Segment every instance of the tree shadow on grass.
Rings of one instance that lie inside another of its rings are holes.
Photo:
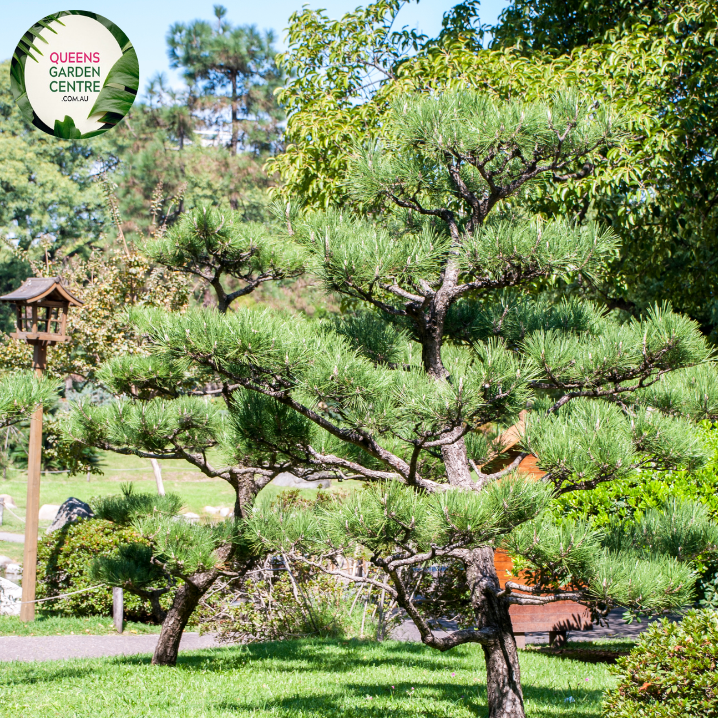
[[[430,670],[445,670],[447,658],[420,644],[414,643],[381,643],[328,639],[310,639],[301,641],[292,641],[203,649],[180,653],[177,666],[187,670],[226,670],[241,667],[251,662],[278,661],[289,670],[294,670],[302,664],[313,669],[349,672],[369,666],[394,665],[400,660],[415,667]]]
[[[273,710],[279,715],[341,716],[382,716],[439,718],[484,715],[486,711],[486,689],[483,679],[483,656],[479,646],[461,647],[457,652],[465,658],[470,654],[472,666],[481,676],[481,682],[471,686],[442,680],[396,682],[393,692],[386,676],[366,681],[358,680],[350,674],[385,665],[405,667],[409,670],[432,671],[438,680],[446,677],[450,656],[436,653],[421,644],[310,639],[306,640],[192,650],[180,653],[177,668],[152,667],[150,654],[119,656],[102,659],[81,659],[32,665],[26,668],[16,664],[0,678],[0,686],[52,684],[104,672],[111,681],[114,666],[164,671],[171,670],[192,673],[233,672],[253,666],[270,674],[304,672],[330,673],[345,676],[334,693],[324,693],[325,685],[315,693],[306,683],[292,696],[275,697],[269,684],[265,696],[249,697],[235,701],[218,698],[215,708],[234,713]],[[573,715],[599,714],[602,690],[578,686],[570,690],[530,685],[530,675],[524,674],[524,696],[535,718],[555,716],[557,709],[571,708]],[[570,695],[574,699],[569,706],[565,701]]]
[[[309,695],[303,694],[281,698],[272,697],[269,690],[266,696],[244,701],[221,701],[215,704],[216,708],[230,713],[245,714],[261,710],[281,716],[369,716],[401,718],[415,718],[418,714],[425,718],[440,718],[485,715],[488,711],[485,685],[471,687],[442,682],[434,683],[409,682],[395,685],[395,690],[390,692],[388,686],[371,683],[350,683],[343,685],[343,692],[332,695]],[[602,691],[595,689],[576,689],[571,691],[572,702],[569,706],[566,701],[568,694],[563,690],[524,686],[525,701],[530,704],[532,718],[554,718],[557,708],[579,708],[580,712],[571,715],[583,715],[586,709],[597,716],[600,711]]]

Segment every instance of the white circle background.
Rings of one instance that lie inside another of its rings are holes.
[[[72,77],[53,78],[50,74],[50,68],[89,66],[100,68],[99,86],[101,90],[112,67],[123,54],[117,41],[106,27],[92,18],[80,15],[69,15],[59,18],[65,27],[56,20],[48,24],[57,34],[44,27],[41,31],[42,37],[47,40],[48,44],[35,37],[34,45],[44,54],[33,53],[38,62],[27,56],[25,68],[25,81],[28,98],[37,116],[53,130],[55,120],[63,121],[66,115],[71,116],[76,127],[82,134],[100,129],[103,124],[98,120],[105,112],[88,119],[88,115],[100,92],[52,92],[49,85],[52,80],[73,80]],[[55,64],[50,61],[50,55],[55,52],[64,54],[70,52],[99,53],[100,63],[63,63]],[[65,96],[87,96],[89,101],[62,101]],[[87,80],[98,81],[96,76]]]

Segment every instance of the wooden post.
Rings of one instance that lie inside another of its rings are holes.
[[[163,484],[161,469],[158,460],[154,459],[150,459],[154,474],[156,482],[157,491],[159,496],[165,496],[165,492]]]
[[[124,618],[123,614],[124,610],[123,601],[123,589],[118,587],[113,587],[113,619],[114,625],[118,633],[123,633],[123,622]]]
[[[32,415],[31,420],[28,456],[28,474],[25,537],[23,558],[22,599],[20,614],[20,620],[25,622],[34,620],[35,616],[36,572],[40,490],[40,477],[42,453],[43,408],[40,404]],[[46,346],[41,343],[34,344],[33,367],[38,378],[42,376],[46,363]]]

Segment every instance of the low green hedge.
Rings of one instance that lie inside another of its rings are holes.
[[[91,587],[97,583],[90,578],[90,565],[96,556],[113,553],[121,544],[138,543],[149,545],[148,541],[138,534],[133,528],[120,526],[104,520],[91,519],[78,521],[64,527],[43,538],[38,547],[37,598],[45,598]],[[61,599],[41,604],[44,611],[65,616],[88,616],[92,615],[109,616],[112,611],[112,587],[103,587]],[[126,591],[124,595],[124,615],[127,620],[146,622],[153,622],[149,603]]]
[[[618,660],[613,670],[618,676],[618,685],[606,694],[603,715],[607,718],[684,718],[688,717],[715,718],[718,714],[718,612],[710,610],[689,611],[680,623],[671,623],[666,620],[653,624],[643,633],[637,646],[629,655]]]

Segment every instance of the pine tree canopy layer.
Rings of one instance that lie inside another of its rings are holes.
[[[0,378],[0,428],[5,428],[26,418],[40,405],[51,406],[57,402],[57,386],[54,380],[46,378],[37,378],[32,372],[26,371],[18,372]]]
[[[278,208],[275,227],[259,228],[209,210],[191,214],[149,252],[177,270],[196,272],[213,284],[222,273],[250,282],[307,271],[347,300],[340,317],[318,320],[263,308],[193,309],[182,314],[150,309],[133,310],[130,317],[145,340],[146,356],[115,359],[103,368],[103,382],[121,398],[107,407],[77,406],[67,424],[68,434],[85,443],[139,456],[186,459],[210,476],[222,476],[237,489],[236,515],[244,519],[245,538],[258,550],[334,558],[360,547],[387,576],[381,586],[417,624],[424,642],[442,650],[467,641],[480,641],[489,652],[511,640],[507,606],[572,598],[592,607],[596,616],[619,604],[639,614],[674,609],[690,600],[695,578],[685,560],[717,545],[716,533],[705,512],[676,503],[646,517],[631,533],[598,531],[592,524],[551,519],[552,498],[653,469],[696,468],[709,458],[694,430],[695,421],[718,418],[718,379],[712,351],[696,324],[663,304],[626,323],[599,305],[577,298],[552,302],[551,285],[565,277],[588,282],[601,275],[618,246],[614,234],[599,224],[532,218],[523,209],[534,186],[587,177],[596,156],[622,140],[621,117],[574,92],[555,96],[545,103],[500,102],[479,93],[454,91],[442,95],[406,96],[395,103],[381,144],[355,148],[349,190],[369,211],[364,217],[336,211],[304,213],[296,203]],[[474,617],[473,626],[444,636],[434,635],[410,588],[416,571],[453,562],[463,565]],[[306,511],[251,506],[258,491],[283,470],[305,477],[354,478],[369,486],[327,509]],[[505,547],[532,582],[500,588],[493,564],[493,550]],[[178,571],[207,567],[209,545],[198,541],[195,554],[168,557]],[[514,473],[521,460],[533,454],[544,478],[535,480]],[[209,448],[221,449],[223,465],[214,467],[207,458]],[[682,531],[687,540],[678,551],[669,537]]]

